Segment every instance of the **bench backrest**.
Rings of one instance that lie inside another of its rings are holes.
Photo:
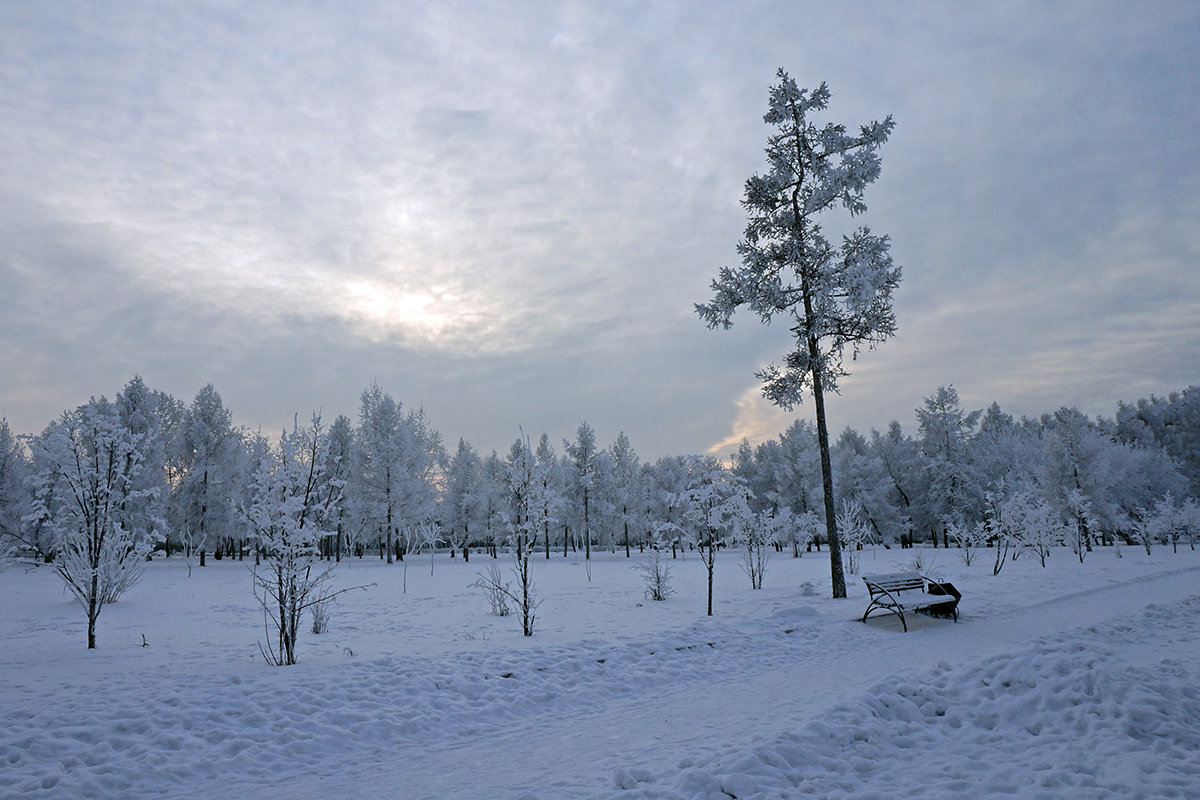
[[[884,590],[889,592],[909,590],[925,590],[925,581],[919,572],[906,572],[876,575],[862,576],[869,589]]]

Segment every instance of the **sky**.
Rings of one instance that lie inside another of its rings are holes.
[[[787,413],[762,400],[754,372],[790,349],[789,332],[741,312],[730,331],[709,331],[694,312],[720,267],[738,264],[744,180],[765,168],[767,90],[781,66],[804,88],[827,82],[833,96],[825,119],[856,128],[891,113],[897,124],[859,222],[889,236],[904,278],[895,296],[898,335],[858,359],[827,404],[831,430],[913,426],[914,410],[941,385],[954,385],[968,410],[997,402],[1008,413],[1034,416],[1065,406],[1111,416],[1119,403],[1200,383],[1200,5],[1193,2],[986,3],[636,2],[0,2],[0,413],[15,431],[31,433],[92,395],[114,395],[134,375],[186,402],[212,382],[239,423],[273,433],[314,411],[356,417],[360,392],[374,381],[409,408],[421,407],[451,449],[461,436],[483,451],[504,450],[520,431],[561,441],[587,420],[604,444],[624,430],[641,456],[731,451],[743,437],[757,443],[812,415],[811,401]]]

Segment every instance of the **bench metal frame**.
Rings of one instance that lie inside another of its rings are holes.
[[[901,620],[904,631],[907,632],[905,610],[914,611],[948,603],[954,604],[951,609],[955,623],[958,617],[957,604],[959,598],[951,594],[928,594],[927,585],[935,582],[916,572],[905,572],[876,575],[861,576],[870,593],[871,600],[862,618],[864,623],[872,612],[882,610],[896,614]]]

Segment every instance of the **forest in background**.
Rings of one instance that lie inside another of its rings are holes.
[[[515,526],[526,525],[528,545],[551,551],[686,546],[712,536],[729,545],[735,527],[756,527],[777,550],[820,547],[824,520],[815,432],[811,423],[798,420],[776,438],[754,445],[744,441],[726,464],[710,456],[670,456],[643,462],[623,432],[605,446],[588,423],[581,423],[573,440],[517,439],[508,453],[480,453],[462,438],[449,450],[426,416],[373,385],[362,392],[358,416],[295,425],[313,435],[323,501],[317,546],[323,558],[373,555],[393,561],[422,548],[495,551],[509,541]],[[1197,528],[1196,498],[1200,496],[1200,390],[1193,386],[1176,393],[1120,404],[1112,418],[1095,418],[1066,407],[1036,419],[1012,417],[998,406],[966,411],[953,387],[939,387],[917,410],[917,430],[909,434],[895,421],[884,431],[843,430],[832,449],[837,505],[850,547],[871,541],[887,546],[922,542],[969,549],[1005,541],[1068,544],[1082,557],[1093,545],[1191,541]],[[53,562],[64,530],[86,523],[71,482],[101,476],[81,473],[80,461],[117,442],[105,492],[115,524],[169,556],[246,558],[261,536],[252,512],[265,475],[279,470],[280,441],[236,425],[213,385],[204,386],[188,404],[133,377],[112,400],[101,397],[63,414],[36,435],[16,435],[0,420],[0,533],[7,553]],[[512,486],[513,466],[525,457],[537,477],[537,514]],[[722,518],[693,509],[703,487],[709,487],[709,505],[725,503]]]

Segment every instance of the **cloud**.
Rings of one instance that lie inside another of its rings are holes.
[[[731,333],[708,333],[690,311],[719,267],[733,262],[745,215],[738,203],[745,178],[762,167],[766,86],[780,64],[805,84],[827,79],[834,93],[831,117],[856,125],[894,112],[899,124],[863,221],[890,235],[906,276],[896,300],[901,334],[858,362],[829,405],[831,428],[880,426],[905,415],[940,384],[954,382],[963,396],[1031,413],[1074,401],[1100,411],[1120,398],[1181,387],[1197,374],[1195,313],[1200,147],[1197,143],[1200,15],[1192,4],[976,7],[794,4],[358,4],[355,14],[322,4],[98,5],[67,1],[0,8],[0,236],[0,287],[11,306],[0,323],[0,411],[26,431],[89,394],[115,391],[132,373],[186,398],[211,379],[242,421],[273,430],[310,405],[352,413],[359,390],[374,378],[407,403],[423,404],[451,439],[462,433],[483,449],[503,447],[518,424],[568,437],[585,417],[608,439],[624,428],[645,455],[700,451],[784,429],[751,385],[754,371],[787,350],[787,333],[741,317]]]
[[[762,397],[760,387],[756,385],[744,390],[736,401],[736,413],[728,435],[707,448],[706,452],[719,457],[726,457],[735,452],[742,441],[747,440],[753,445],[774,438],[784,431],[796,418],[797,412],[788,412],[772,404]]]

